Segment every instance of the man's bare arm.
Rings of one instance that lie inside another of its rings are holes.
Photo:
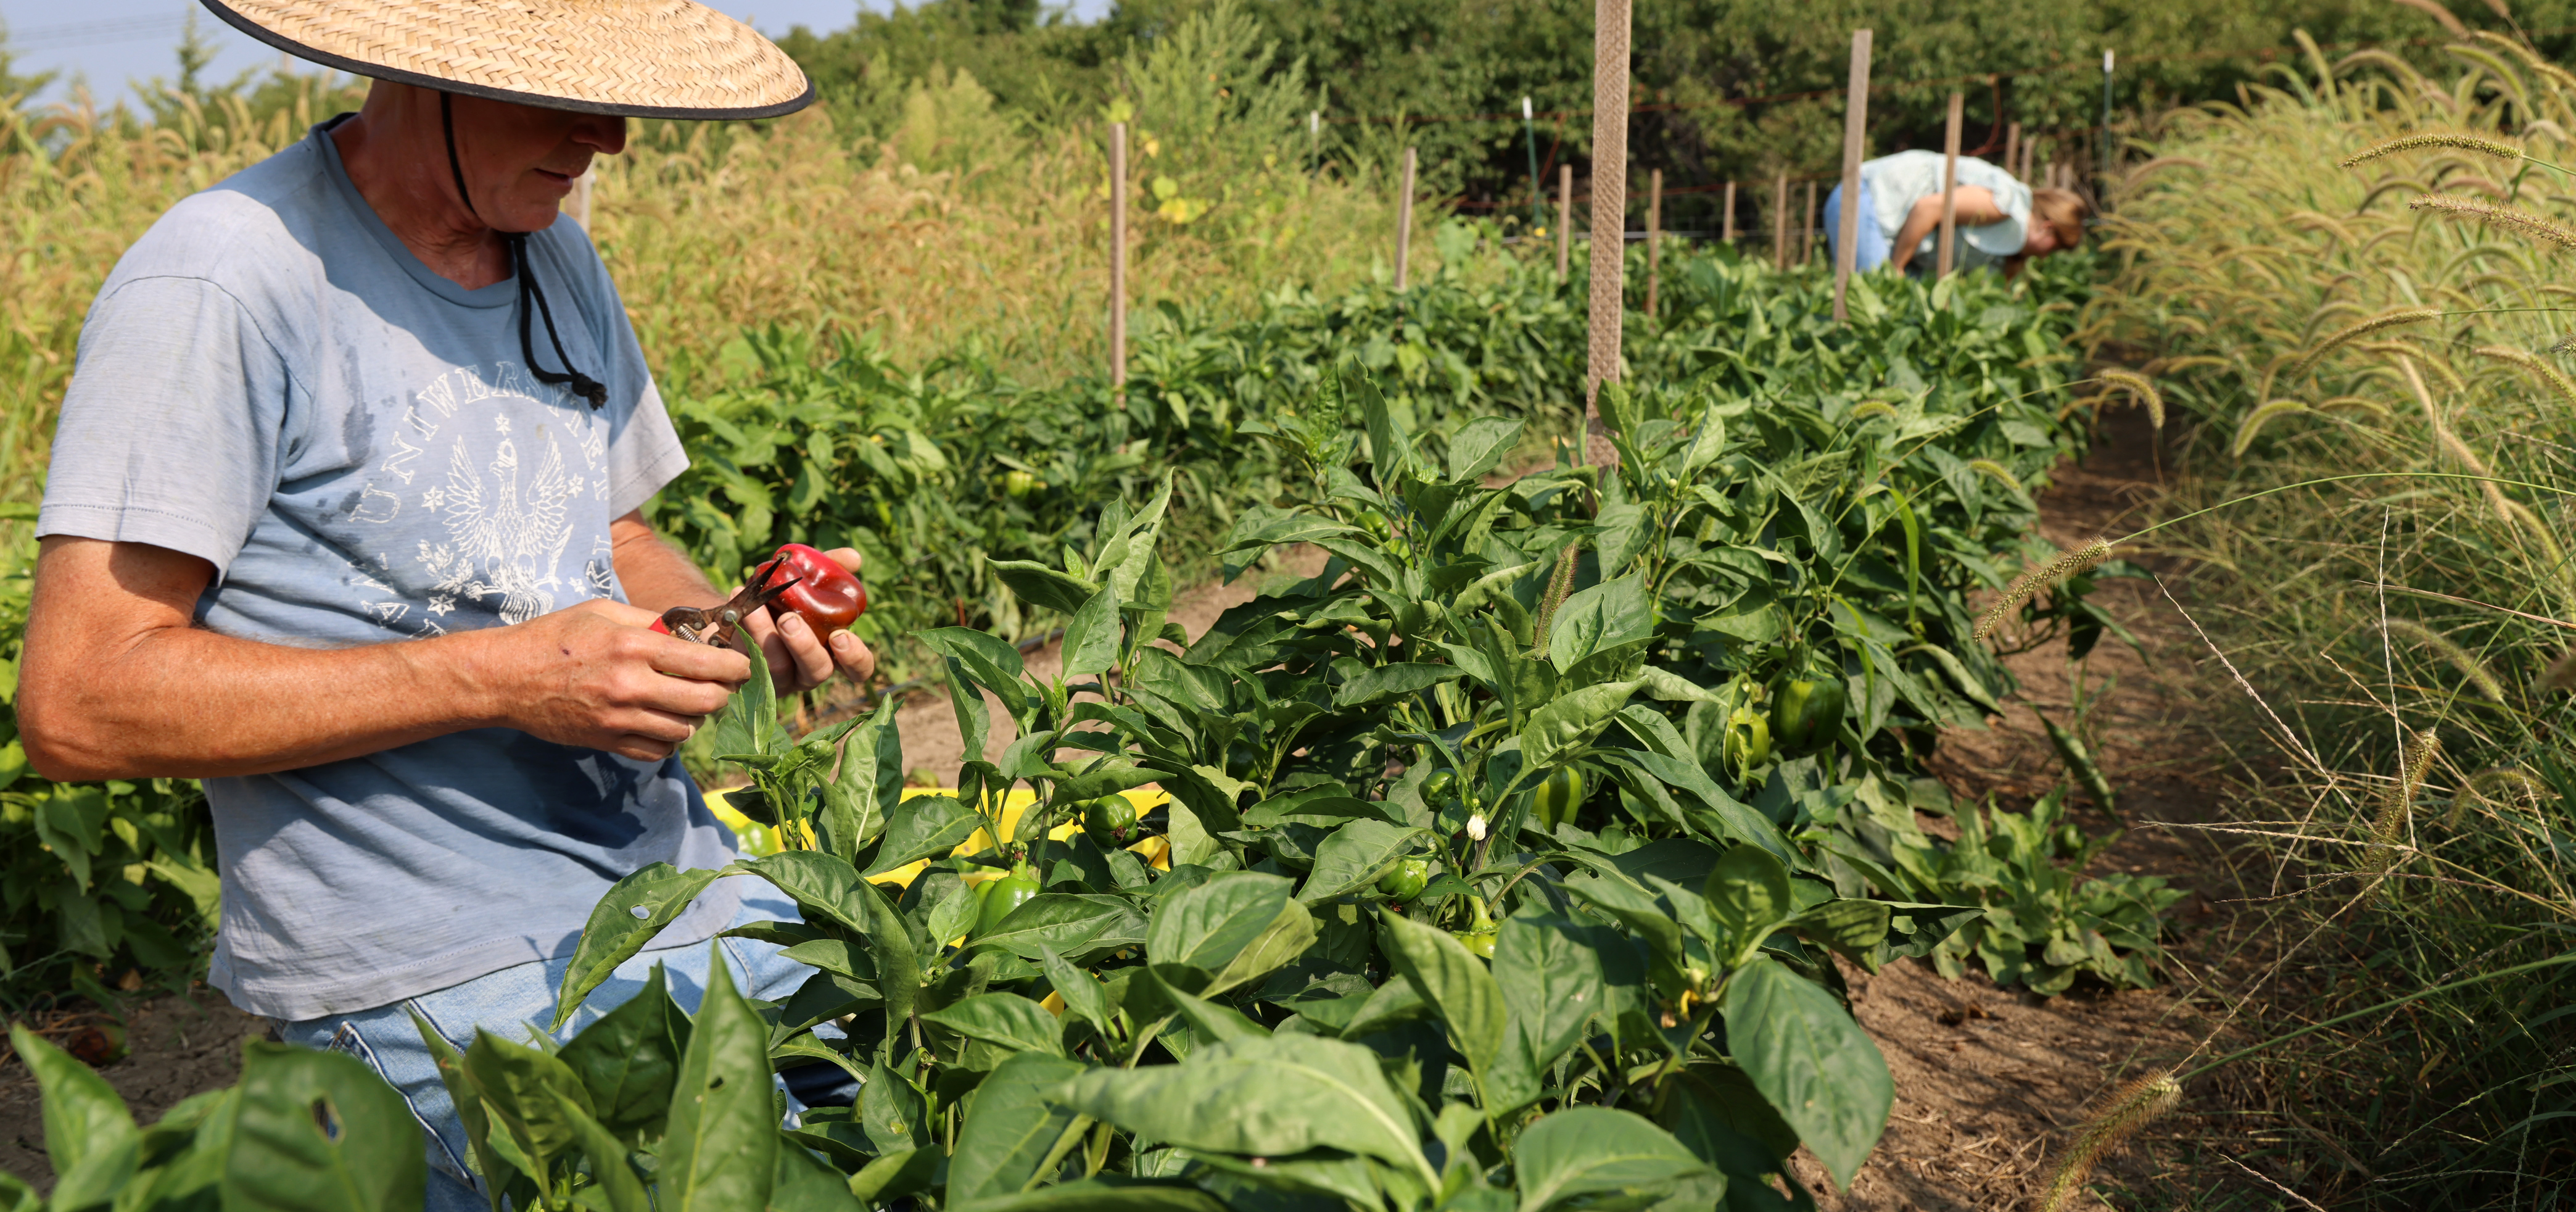
[[[287,647],[228,637],[192,625],[193,607],[214,572],[203,559],[148,545],[55,536],[43,539],[21,671],[17,716],[29,759],[38,772],[56,780],[256,775],[348,758],[486,725],[515,727],[546,739],[649,760],[665,756],[749,673],[742,655],[651,633],[649,612],[599,599],[519,624],[430,639],[328,649]]]
[[[716,590],[685,555],[651,527],[638,510],[611,522],[612,559],[630,601],[657,614],[673,606],[711,607],[731,596],[733,590]],[[863,686],[874,671],[875,655],[855,636],[844,630],[820,637],[797,615],[785,611],[774,624],[768,612],[759,612],[746,621],[746,628],[768,658],[773,678],[781,692],[794,693],[820,686],[839,671]],[[860,553],[843,547],[827,553],[855,575],[861,569]]]

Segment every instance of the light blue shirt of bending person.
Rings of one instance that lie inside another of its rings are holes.
[[[57,434],[37,533],[166,547],[211,562],[217,574],[193,610],[197,624],[240,639],[310,647],[378,644],[517,623],[596,597],[624,599],[612,558],[610,521],[639,506],[688,465],[612,283],[587,235],[568,219],[530,237],[527,251],[571,365],[604,372],[605,408],[540,383],[519,363],[515,279],[468,291],[419,262],[353,187],[324,124],[299,143],[170,209],[119,261],[89,310]],[[731,859],[734,839],[710,814],[676,757],[649,763],[488,727],[285,773],[207,780],[224,893],[211,981],[245,1011],[294,1021],[376,1007],[523,963],[568,955],[593,907],[616,880],[652,862],[716,869]],[[725,880],[655,941],[664,948],[704,940],[733,919],[740,894]]]
[[[1957,159],[1956,180],[1960,187],[1980,187],[1991,192],[2004,220],[1988,224],[1958,227],[1954,262],[1959,269],[1993,265],[2024,250],[2031,215],[2032,191],[2005,170],[1975,157],[1962,156]],[[1891,241],[1902,230],[1909,209],[1926,197],[1936,198],[1943,192],[1944,154],[1916,149],[1864,162],[1860,173],[1872,203],[1867,217],[1873,218]],[[1927,266],[1937,254],[1938,229],[1921,239],[1914,253]]]
[[[1894,245],[1913,207],[1926,198],[1938,198],[1943,191],[1944,154],[1915,149],[1867,161],[1861,167],[1855,267],[1866,272],[1894,257]],[[1959,226],[1954,264],[1961,269],[1996,265],[2024,251],[2032,217],[2032,192],[2004,169],[1974,157],[1960,156],[1957,162],[1957,185],[1989,190],[2003,218],[1993,223]],[[1907,268],[1930,269],[1937,256],[1938,228],[1920,239]],[[1836,186],[1828,198],[1824,217],[1829,240],[1840,242],[1841,187]]]

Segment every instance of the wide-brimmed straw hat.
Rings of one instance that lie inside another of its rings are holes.
[[[550,108],[636,117],[730,119],[771,117],[798,110],[813,100],[812,85],[790,57],[749,26],[691,0],[202,0],[205,6],[234,27],[289,54],[355,74],[457,93]]]

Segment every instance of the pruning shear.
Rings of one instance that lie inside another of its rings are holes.
[[[719,646],[730,646],[743,620],[755,611],[769,605],[791,587],[800,583],[801,578],[790,578],[774,584],[770,583],[771,575],[784,560],[774,558],[754,569],[745,586],[724,603],[712,609],[682,606],[667,609],[652,626],[652,630],[691,642]]]

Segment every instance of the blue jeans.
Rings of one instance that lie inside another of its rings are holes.
[[[459,1051],[471,1045],[478,1027],[512,1042],[524,1042],[552,1019],[557,994],[570,957],[513,966],[461,984],[374,1009],[282,1024],[279,1036],[288,1043],[343,1052],[368,1063],[405,1098],[425,1132],[429,1164],[427,1212],[488,1212],[490,1205],[463,1162],[469,1149],[464,1130],[429,1052],[410,1016],[416,1010]],[[703,993],[711,954],[719,948],[727,958],[735,986],[747,997],[778,1001],[786,1000],[816,970],[782,958],[777,946],[738,937],[644,951],[617,968],[588,998],[566,1030],[553,1036],[559,1043],[642,991],[653,965],[663,964],[672,997],[694,1014]],[[744,895],[734,925],[766,920],[798,921],[797,908],[763,884]]]
[[[1854,267],[1856,273],[1878,268],[1889,260],[1892,249],[1892,234],[1881,228],[1875,217],[1871,191],[1865,179],[1859,185],[1859,213],[1857,217]],[[1823,223],[1838,265],[1840,253],[1840,210],[1843,188],[1838,184],[1829,194],[1823,206]]]

